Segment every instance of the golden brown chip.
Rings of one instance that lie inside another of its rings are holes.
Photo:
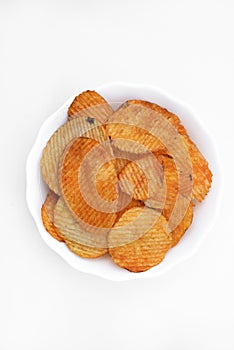
[[[170,216],[175,205],[178,193],[178,176],[177,169],[175,163],[173,159],[166,156],[159,156],[158,158],[160,162],[162,162],[163,167],[164,177],[166,188],[166,198],[164,198],[163,209],[163,214],[166,218],[170,217]],[[159,201],[158,198],[151,197],[145,201],[146,206],[157,209],[161,209],[158,205]]]
[[[116,221],[114,222],[117,222],[124,213],[128,210],[135,207],[144,207],[144,202],[130,197],[128,194],[120,190],[119,189],[118,200],[118,204]]]
[[[113,111],[111,107],[104,98],[95,91],[88,90],[76,96],[74,100],[68,110],[68,121],[78,117],[87,117],[90,123],[93,124],[93,118],[97,119],[99,122],[104,123],[108,120],[111,115],[112,115]]]
[[[45,182],[56,194],[60,195],[60,191],[57,179],[57,176],[59,161],[66,146],[74,139],[82,136],[91,138],[99,142],[103,142],[109,139],[103,126],[98,123],[95,119],[92,125],[91,125],[86,117],[80,117],[80,118],[72,120],[68,122],[64,125],[59,128],[51,137],[44,148],[40,163],[41,167],[42,177]]]
[[[107,125],[107,130],[112,143],[116,147],[120,150],[137,154],[144,153],[148,150],[160,154],[168,154],[172,152],[176,143],[176,138],[181,134],[186,135],[186,130],[181,124],[179,118],[175,115],[155,104],[138,100],[125,102],[110,118]]]
[[[193,185],[192,198],[193,198],[199,202],[201,202],[205,197],[209,191],[211,186],[212,178],[212,173],[210,169],[209,168],[208,163],[196,146],[189,137],[185,136],[184,135],[183,140],[188,150],[192,165],[193,174],[191,174],[191,181],[193,181]]]
[[[59,179],[61,191],[66,204],[78,221],[82,227],[89,225],[96,229],[101,228],[110,228],[115,221],[116,215],[113,209],[108,212],[111,205],[109,202],[114,201],[117,197],[117,177],[113,162],[107,162],[108,158],[108,149],[103,145],[98,144],[98,142],[92,139],[84,138],[79,138],[69,144],[66,149],[61,159],[59,170]],[[101,200],[100,196],[96,196],[95,190],[97,191],[97,195],[101,193],[103,183],[95,180],[97,166],[101,167],[99,165],[107,163],[109,167],[100,168],[105,170],[107,174],[103,174],[103,177],[113,179],[111,183],[107,181],[108,186],[104,188],[106,201]]]
[[[97,191],[101,198],[107,201],[112,201],[117,199],[118,197],[118,192],[116,187],[117,185],[116,160],[114,159],[113,159],[102,165],[96,175],[96,181]]]
[[[166,153],[166,149],[163,143],[156,137],[150,133],[154,126],[154,113],[147,108],[140,106],[123,103],[118,110],[114,112],[110,118],[106,127],[109,136],[111,140],[113,146],[121,151],[130,153],[139,154],[145,153],[149,151],[163,150],[164,153]]]
[[[41,211],[41,215],[43,223],[44,226],[48,233],[57,240],[59,241],[63,241],[63,239],[59,230],[55,226],[53,222],[54,220],[54,209],[59,198],[56,194],[51,191],[50,190],[43,205],[42,206]]]
[[[73,247],[73,251],[76,250],[75,253],[80,256],[88,258],[94,258],[103,255],[107,252],[107,234],[97,234],[85,231],[81,229],[81,227],[67,207],[64,202],[62,198],[60,198],[57,203],[55,207],[54,214],[54,225],[56,226],[64,240],[69,247]]]
[[[147,108],[149,108],[153,110],[158,114],[165,118],[176,128],[179,133],[183,135],[187,135],[186,129],[184,127],[181,123],[181,122],[178,116],[170,112],[166,109],[154,103],[146,101],[140,100],[128,100],[127,103],[129,104],[133,104],[145,106]]]
[[[133,272],[140,272],[145,271],[158,264],[164,259],[165,255],[172,245],[172,236],[167,233],[167,221],[164,216],[158,214],[154,209],[144,208],[144,217],[138,221],[135,227],[134,223],[139,216],[143,212],[143,208],[132,208],[124,213],[109,233],[108,242],[110,247],[109,249],[109,253],[113,261],[119,266]],[[120,237],[129,235],[129,232],[133,238],[135,233],[136,237],[136,240],[132,240],[132,242],[124,245],[119,245]],[[156,220],[151,228],[148,227],[148,220],[150,220],[156,216]],[[130,229],[128,226],[129,222],[133,223]],[[138,239],[140,230],[142,234]]]
[[[95,248],[90,247],[82,245],[78,243],[66,240],[65,242],[68,248],[74,253],[79,256],[83,258],[97,258],[104,255],[107,251],[107,250]]]
[[[134,199],[143,201],[156,196],[156,194],[159,201],[159,192],[163,197],[163,171],[162,167],[160,163],[157,159],[152,153],[148,153],[143,157],[135,162],[129,162],[122,170],[119,175],[120,183],[120,187],[122,191],[128,194],[133,196]],[[160,207],[162,208],[164,202],[164,198],[160,198]]]
[[[188,207],[186,213],[185,211],[185,215],[183,217],[184,212],[182,213],[181,214],[181,221],[177,227],[172,231],[173,245],[174,246],[178,243],[192,223],[193,217],[193,205],[195,205],[191,202]],[[166,217],[168,221],[171,218],[167,217]],[[169,230],[170,232],[170,229]]]

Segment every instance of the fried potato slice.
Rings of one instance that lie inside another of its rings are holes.
[[[192,166],[193,174],[191,174],[191,181],[193,181],[193,185],[192,198],[198,201],[199,202],[203,201],[210,189],[212,181],[212,173],[209,167],[208,163],[192,140],[188,137],[184,136],[183,140],[186,146],[191,160]]]
[[[172,245],[173,240],[171,235],[167,233],[167,221],[164,216],[158,214],[155,210],[147,208],[131,208],[123,214],[110,232],[108,237],[109,249],[109,253],[113,261],[119,266],[133,272],[143,272],[160,263],[164,259],[165,255]],[[133,238],[130,243],[124,245],[120,245],[123,236],[127,236],[130,234]],[[148,226],[148,223],[155,215],[157,219],[151,227]],[[145,215],[141,218],[140,216],[144,209]],[[130,227],[128,227],[129,222],[134,224]],[[139,239],[139,230],[142,234]],[[136,237],[134,241],[134,233]]]
[[[43,224],[46,230],[52,237],[61,242],[63,241],[63,239],[60,232],[56,226],[54,224],[54,210],[57,202],[59,198],[55,193],[50,190],[47,195],[46,199],[41,209],[41,215]]]
[[[153,110],[160,115],[165,118],[176,128],[179,133],[183,135],[187,135],[187,132],[183,125],[181,123],[180,118],[176,115],[170,112],[166,109],[154,103],[142,100],[128,100],[127,103],[129,104],[133,104],[145,106],[147,108],[149,108]]]
[[[87,117],[90,123],[93,124],[93,118],[97,119],[100,123],[105,123],[113,113],[113,111],[111,107],[103,97],[95,91],[86,90],[88,91],[83,92],[77,96],[75,98],[68,110],[68,120],[71,120],[75,118],[82,117]]]
[[[120,186],[121,190],[126,193],[133,196],[134,199],[143,201],[149,199],[147,198],[156,197],[159,199],[159,192],[163,197],[163,173],[162,162],[156,158],[154,154],[148,153],[135,162],[129,162],[122,170],[119,174]],[[164,202],[164,198],[160,198],[160,207],[162,208]]]
[[[175,229],[174,228],[172,232],[170,229],[168,226],[169,233],[171,231],[173,241],[173,246],[175,246],[180,240],[191,225],[192,224],[193,216],[193,206],[195,205],[191,201],[185,213],[183,208],[183,213],[181,213],[181,221]],[[166,218],[169,222],[170,217],[166,217]],[[183,215],[184,213],[184,217]]]
[[[115,111],[108,121],[106,128],[110,139],[113,146],[121,151],[129,153],[140,154],[146,153],[148,151],[157,151],[161,150],[162,152],[166,153],[167,151],[163,143],[156,137],[150,133],[154,126],[154,112],[148,109],[141,106],[135,105],[131,105],[127,103],[122,104],[117,111]]]
[[[103,249],[100,249],[96,248],[88,247],[75,242],[69,241],[66,240],[65,242],[68,248],[74,253],[79,256],[83,258],[88,258],[90,259],[97,258],[104,255],[107,252]]]
[[[96,234],[82,230],[81,227],[67,207],[62,198],[60,198],[57,203],[55,207],[54,214],[54,224],[59,231],[65,242],[71,251],[82,257],[89,258],[95,258],[104,255],[107,251],[107,234]]]
[[[118,206],[116,214],[117,214],[116,221],[114,222],[117,222],[124,213],[128,210],[135,207],[143,207],[145,206],[143,201],[137,200],[133,198],[126,193],[120,190],[119,188],[118,201]]]
[[[64,152],[60,162],[59,171],[59,181],[62,194],[66,204],[81,226],[86,229],[87,225],[91,226],[98,231],[98,228],[111,228],[116,218],[116,206],[109,210],[112,204],[117,199],[117,175],[112,161],[108,162],[109,150],[95,140],[87,138],[80,138],[73,141],[69,144]],[[107,162],[107,167],[101,167],[105,172],[101,171],[100,179],[105,178],[106,185],[103,189],[103,182],[94,180],[99,178],[95,170]],[[105,198],[105,202],[100,196],[101,192]],[[112,181],[107,181],[108,177]]]
[[[113,113],[107,124],[107,130],[112,142],[112,144],[120,150],[137,154],[144,153],[148,150],[160,154],[169,154],[171,151],[176,141],[175,140],[178,134],[187,135],[185,128],[181,124],[180,120],[176,115],[157,105],[149,102],[138,100],[130,100],[121,105],[119,109]]]
[[[60,190],[57,179],[57,176],[59,161],[65,148],[69,142],[74,139],[80,137],[88,137],[97,141],[102,142],[108,140],[106,132],[104,128],[97,120],[93,120],[93,124],[91,125],[86,117],[80,117],[80,118],[72,120],[68,122],[64,125],[59,128],[50,138],[45,147],[43,151],[40,164],[41,166],[42,177],[45,182],[56,194],[60,195]]]
[[[175,205],[178,193],[178,176],[177,169],[175,163],[173,159],[169,157],[160,155],[162,156],[158,156],[158,158],[163,167],[163,174],[165,182],[166,188],[166,198],[164,198],[163,207],[163,214],[166,218],[170,217],[172,211]],[[151,208],[157,209],[161,209],[158,204],[159,202],[160,201],[156,198],[152,197],[147,199],[146,198],[145,205]]]

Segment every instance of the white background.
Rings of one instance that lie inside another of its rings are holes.
[[[233,174],[234,124],[233,120],[234,68],[234,2],[226,0],[178,1],[174,0],[152,1],[108,0],[28,1],[0,0],[0,84],[1,118],[0,137],[1,147],[0,198],[1,226],[0,263],[1,283],[0,290],[1,350],[102,349],[130,349],[229,350],[234,349],[234,235],[233,222],[234,212],[233,197],[234,193]],[[69,266],[43,242],[27,209],[25,201],[25,161],[41,124],[52,113],[70,96],[83,90],[113,80],[152,84],[162,88],[191,105],[215,138],[220,155],[224,181],[222,206],[214,227],[197,253],[190,259],[159,278],[118,283],[104,280],[77,272]]]

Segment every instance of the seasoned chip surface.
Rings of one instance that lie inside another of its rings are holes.
[[[156,210],[145,208],[144,210],[146,214],[143,219],[139,221],[139,216],[143,210],[142,208],[131,208],[123,214],[110,232],[108,237],[109,249],[109,253],[113,261],[119,266],[133,272],[140,272],[145,271],[161,262],[164,258],[167,251],[171,248],[173,240],[171,234],[167,234],[167,221],[163,215],[157,215]],[[132,223],[131,232],[133,238],[135,233],[137,239],[131,241],[133,242],[123,245],[118,245],[122,242],[121,236],[129,235],[129,230],[128,226],[129,222]],[[148,228],[147,220],[153,218],[151,217],[156,215],[157,219],[151,228]],[[134,227],[134,223],[137,217],[139,222]],[[141,230],[142,234],[140,238],[138,238],[139,230]]]
[[[178,243],[190,226],[191,226],[193,218],[193,203],[191,202],[188,207],[186,212],[185,213],[184,217],[182,217],[181,221],[176,228],[172,230],[173,246],[174,246]],[[170,233],[170,229],[168,226],[169,231]],[[170,218],[168,217],[167,219],[169,220]]]
[[[86,251],[89,247],[90,253],[89,251],[90,256],[93,250],[96,257],[96,250],[98,250],[101,254],[105,254],[107,246],[107,234],[105,233],[97,234],[83,230],[66,205],[62,198],[60,198],[57,203],[55,207],[54,214],[54,224],[57,228],[65,241],[69,241],[84,246],[85,246]]]
[[[193,173],[190,175],[192,175],[193,185],[192,197],[199,202],[203,201],[210,189],[212,180],[212,173],[210,169],[209,168],[208,163],[199,150],[192,140],[188,137],[184,136],[183,140],[188,150],[189,154],[192,163],[192,167]]]
[[[80,118],[72,120],[68,122],[64,125],[59,128],[51,137],[44,148],[40,163],[41,167],[42,177],[45,182],[56,194],[60,195],[60,189],[58,183],[57,177],[58,169],[59,162],[65,148],[73,139],[81,137],[81,136],[86,137],[102,142],[106,141],[108,138],[105,129],[96,119],[92,125],[88,122],[86,117],[80,117]]]
[[[115,212],[106,212],[104,208],[111,206],[105,201],[101,201],[99,196],[98,198],[94,197],[95,187],[99,195],[102,190],[103,183],[98,181],[94,184],[90,178],[95,174],[94,168],[96,163],[105,164],[108,157],[106,148],[94,140],[86,138],[79,138],[72,142],[67,148],[64,153],[60,163],[59,179],[61,191],[66,204],[83,228],[87,224],[95,228],[111,228],[115,220],[116,216]],[[108,188],[108,186],[103,189],[105,193],[105,197],[108,201],[115,201],[117,194],[117,177],[115,168],[112,162],[108,162],[108,168],[104,170],[113,181]],[[89,152],[95,149],[99,152],[94,157],[88,158]],[[95,198],[93,203],[89,205],[93,198]],[[84,165],[82,170],[82,165]]]
[[[104,123],[108,120],[111,115],[112,115],[113,111],[111,107],[104,98],[95,91],[88,90],[76,96],[74,100],[68,110],[68,120],[70,120],[81,117],[87,117],[90,123],[93,124],[93,118],[97,119],[99,122]]]
[[[43,223],[44,226],[48,233],[52,236],[57,240],[59,241],[63,241],[63,239],[60,232],[56,226],[54,224],[54,210],[57,202],[59,198],[54,192],[50,191],[49,192],[43,205],[42,206],[41,211],[41,215]]]

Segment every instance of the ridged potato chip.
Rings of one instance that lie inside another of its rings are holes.
[[[60,232],[56,226],[54,224],[54,210],[57,202],[59,198],[54,192],[50,191],[49,192],[43,205],[42,204],[41,213],[42,221],[45,228],[48,233],[54,238],[59,241],[63,241],[63,239]]]
[[[59,231],[62,237],[71,250],[75,252],[79,256],[87,258],[95,258],[104,255],[107,251],[107,234],[97,234],[85,231],[81,227],[67,207],[62,198],[60,198],[57,203],[55,207],[54,214],[54,224]]]
[[[105,123],[109,118],[112,115],[113,111],[111,107],[104,98],[95,91],[88,90],[76,96],[74,100],[70,106],[68,110],[68,120],[71,120],[75,118],[81,117],[85,117],[89,118],[91,124],[94,117],[97,120],[102,123]]]
[[[111,228],[115,221],[116,215],[114,210],[108,212],[106,208],[112,204],[108,202],[115,201],[117,197],[117,176],[113,162],[107,163],[108,157],[108,149],[103,145],[98,144],[98,142],[92,139],[84,138],[80,138],[71,142],[67,147],[60,161],[59,174],[59,181],[62,194],[66,204],[70,210],[79,222],[82,227],[88,224],[94,228]],[[106,164],[109,166],[104,170],[108,175],[103,174],[105,178],[109,177],[112,180],[107,187],[103,188],[103,182],[98,181],[94,182],[93,179],[96,175],[95,170],[96,165]],[[105,201],[102,200],[99,195],[102,191],[105,192]],[[98,197],[94,195],[96,190]],[[92,153],[92,151],[97,151],[96,153]]]
[[[167,233],[167,221],[164,216],[158,214],[154,209],[144,208],[144,211],[146,214],[142,220],[138,221],[137,225],[133,226],[136,219],[142,213],[143,208],[132,208],[123,214],[110,232],[108,237],[109,249],[109,253],[113,261],[119,266],[133,272],[143,272],[160,263],[164,259],[165,255],[172,245],[173,241],[171,235]],[[129,235],[129,230],[128,226],[129,222],[133,223],[130,234],[134,237],[134,233],[136,234],[136,240],[132,240],[132,242],[124,245],[119,245],[120,237],[125,235]],[[151,216],[157,216],[157,221],[149,229],[147,221],[153,217]],[[140,238],[138,238],[138,234],[139,230],[143,232]],[[134,232],[132,230],[134,226]]]
[[[162,163],[163,169],[163,174],[166,187],[165,189],[166,191],[166,199],[164,196],[163,209],[163,214],[166,218],[170,217],[170,215],[175,205],[178,193],[178,176],[177,169],[175,163],[173,159],[166,156],[159,156],[158,158],[161,163]],[[146,198],[145,205],[155,209],[161,209],[158,205],[159,200],[156,198],[152,197],[147,199]]]
[[[164,118],[165,118],[176,128],[179,133],[183,135],[187,135],[187,132],[183,125],[182,125],[180,120],[178,116],[170,112],[166,109],[154,103],[146,101],[140,100],[127,100],[128,104],[133,104],[145,106],[147,108],[149,108],[153,110],[158,114],[159,114]]]
[[[173,240],[173,246],[175,246],[180,240],[191,225],[192,224],[193,216],[193,207],[194,205],[191,201],[186,211],[184,213],[184,208],[183,211],[181,214],[181,220],[176,228],[175,228],[171,231],[169,227],[168,226],[168,231],[171,232]],[[166,218],[169,222],[170,217],[166,217]]]
[[[128,210],[135,207],[143,207],[145,206],[143,201],[137,200],[133,198],[126,193],[120,190],[119,188],[118,199],[118,204],[117,213],[116,211],[117,216],[115,222],[117,222],[124,213]]]
[[[65,242],[68,248],[74,253],[79,256],[83,258],[87,258],[92,259],[97,258],[104,255],[107,252],[102,249],[94,248],[93,248],[86,246],[80,244],[75,242],[69,241],[66,240]]]
[[[61,195],[60,190],[57,179],[57,175],[59,162],[65,148],[73,139],[81,137],[88,137],[95,140],[99,142],[104,142],[108,140],[106,132],[104,128],[98,121],[94,119],[92,124],[90,124],[89,119],[85,117],[80,117],[80,118],[72,120],[68,122],[64,125],[59,128],[51,137],[47,143],[43,151],[40,164],[41,166],[42,177],[45,182],[56,194]]]
[[[156,137],[150,133],[150,132],[154,126],[154,112],[148,109],[141,106],[135,105],[131,105],[127,103],[127,102],[120,106],[118,110],[113,113],[108,122],[106,126],[107,131],[110,138],[113,146],[121,151],[130,153],[139,154],[145,153],[148,151],[157,151],[161,150],[166,154],[166,149],[163,143]]]
[[[160,159],[157,159],[154,154],[148,153],[143,156],[135,162],[129,162],[122,170],[119,174],[120,186],[121,190],[126,193],[133,196],[134,199],[139,200],[145,201],[149,198],[156,197],[160,203],[159,207],[161,208],[164,203],[165,198],[163,196],[164,192],[163,175],[164,177],[162,165]]]
[[[175,141],[174,141],[177,135],[187,135],[187,132],[176,115],[157,105],[149,102],[138,100],[131,100],[124,103],[110,118],[107,125],[107,130],[113,145],[123,151],[130,152],[137,154],[144,153],[148,150],[160,154],[169,154],[173,148]]]
[[[210,189],[212,180],[212,173],[210,169],[209,168],[208,163],[201,153],[197,147],[189,137],[183,136],[183,140],[188,150],[189,155],[191,160],[193,173],[191,175],[191,181],[193,181],[193,185],[192,198],[198,201],[199,202],[203,201]]]

